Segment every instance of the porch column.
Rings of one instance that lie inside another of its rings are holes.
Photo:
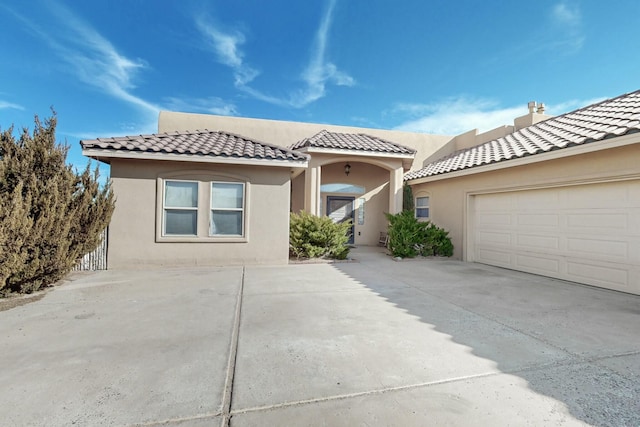
[[[320,215],[319,209],[321,177],[321,166],[314,165],[310,165],[305,174],[305,189],[304,210],[314,215]]]
[[[403,181],[404,171],[402,166],[390,171],[389,186],[389,213],[394,214],[398,213],[402,211],[402,207],[403,187]]]

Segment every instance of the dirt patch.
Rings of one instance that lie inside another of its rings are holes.
[[[37,301],[41,299],[45,296],[49,289],[41,291],[28,295],[22,295],[12,296],[0,299],[0,311],[5,311],[13,308],[31,303]]]

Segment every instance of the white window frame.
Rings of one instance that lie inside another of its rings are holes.
[[[209,237],[245,237],[245,217],[246,195],[246,186],[244,182],[222,181],[211,181],[209,185],[210,190],[209,217]],[[213,189],[215,184],[223,184],[240,185],[242,188],[242,207],[238,208],[230,208],[214,207],[215,200],[213,194]],[[239,235],[221,234],[214,234],[212,231],[213,217],[214,211],[241,212],[241,232]]]
[[[199,200],[199,193],[200,183],[195,180],[167,179],[163,181],[162,196],[162,236],[165,237],[182,237],[180,236],[194,237],[198,235]],[[167,184],[172,182],[180,183],[179,182],[196,184],[196,207],[188,207],[166,206],[166,198]],[[181,211],[196,211],[196,234],[169,234],[166,230],[166,219],[168,210]]]
[[[425,221],[426,221],[430,220],[431,216],[431,204],[430,195],[419,195],[415,197],[414,203],[414,207],[415,217],[420,220]],[[419,207],[418,204],[418,200],[421,199],[427,199],[427,205],[425,206]],[[427,209],[428,214],[425,216],[419,215],[419,209]]]
[[[250,239],[251,193],[251,186],[250,177],[228,173],[219,173],[209,170],[181,170],[161,174],[156,177],[155,232],[155,241],[159,243],[248,243]],[[165,183],[173,181],[198,182],[197,235],[179,235],[165,234]],[[243,184],[243,216],[242,221],[243,235],[210,235],[211,219],[212,182],[222,182],[236,184]]]

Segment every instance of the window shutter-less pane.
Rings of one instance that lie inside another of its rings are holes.
[[[417,208],[416,211],[416,217],[419,218],[429,218],[429,208]]]
[[[213,211],[212,215],[211,234],[216,235],[243,235],[242,224],[242,211]]]
[[[243,184],[229,183],[212,183],[212,209],[239,209],[243,208]]]
[[[418,197],[416,200],[416,206],[419,207],[428,207],[429,205],[429,198],[427,197]]]
[[[416,208],[415,210],[417,219],[418,218],[429,218],[429,197],[420,197],[416,198]]]
[[[167,209],[165,212],[165,235],[197,235],[197,211],[185,210],[177,210]]]
[[[194,182],[167,181],[165,184],[165,207],[197,207],[198,191],[198,184]]]

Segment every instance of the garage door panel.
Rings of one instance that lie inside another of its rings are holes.
[[[525,196],[516,193],[516,208],[520,210],[534,211],[535,210],[544,210],[551,206],[558,205],[561,197],[558,192],[535,192]]]
[[[553,214],[519,214],[517,217],[517,224],[520,226],[551,227],[558,227],[560,222],[559,215]]]
[[[509,192],[474,196],[474,210],[470,213],[472,228],[470,241],[471,259],[480,262],[633,293],[640,294],[640,180],[634,180]]]
[[[500,232],[484,231],[479,233],[477,239],[478,239],[478,243],[487,246],[492,246],[499,245],[507,247],[512,245],[512,240],[510,232]]]
[[[631,292],[629,284],[629,272],[622,266],[616,268],[612,266],[588,264],[575,261],[567,261],[567,274],[570,279],[579,282],[583,282],[587,281],[591,284],[604,287]]]
[[[497,266],[501,267],[510,268],[512,263],[511,256],[511,252],[492,249],[483,249],[478,252],[479,262]]]
[[[517,267],[520,270],[543,275],[555,275],[560,273],[560,262],[556,259],[525,254],[520,254],[515,257]]]
[[[567,203],[574,208],[592,208],[595,206],[601,206],[605,207],[610,204],[619,204],[624,201],[628,200],[628,189],[624,186],[619,186],[608,184],[594,184],[587,186],[577,186],[566,188],[564,191],[566,194]]]
[[[548,249],[555,250],[559,249],[560,243],[560,239],[556,236],[529,235],[517,234],[517,245],[524,249],[528,248],[541,249]]]
[[[640,181],[636,182],[632,182],[628,187],[628,199],[630,203],[630,206],[633,207],[640,208]]]
[[[512,208],[512,198],[513,196],[509,193],[499,193],[490,195],[485,199],[480,199],[476,201],[476,206],[479,211],[487,213],[491,212],[500,211],[510,211]]]
[[[624,261],[628,260],[628,243],[623,241],[600,240],[583,238],[567,238],[567,249],[572,252],[576,253],[580,253],[584,255],[588,258],[598,256],[618,258]]]
[[[567,214],[567,225],[571,228],[595,228],[600,229],[604,228],[608,229],[627,230],[629,223],[629,215],[626,213],[610,213],[605,212],[601,213],[589,213]]]
[[[493,213],[491,214],[483,214],[478,217],[479,223],[483,225],[494,225],[492,224],[501,225],[511,225],[511,214],[505,213]]]

